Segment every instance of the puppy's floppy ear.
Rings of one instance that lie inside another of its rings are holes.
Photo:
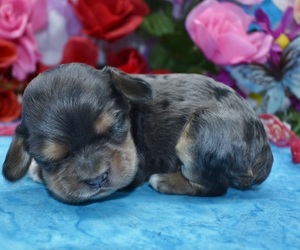
[[[5,161],[3,165],[3,174],[6,179],[10,181],[16,181],[22,178],[27,172],[29,168],[29,166],[31,162],[31,158],[28,153],[25,149],[24,140],[22,133],[20,133],[21,128],[21,124],[16,130],[13,140],[11,144],[7,153]]]
[[[111,67],[104,67],[103,72],[109,75],[112,83],[118,91],[120,91],[125,97],[134,102],[142,102],[147,101],[153,99],[153,94],[151,86],[146,82],[141,79],[137,78],[134,77],[120,71],[115,68]]]

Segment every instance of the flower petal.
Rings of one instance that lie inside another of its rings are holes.
[[[17,57],[17,49],[14,43],[1,39],[0,40],[0,68],[6,68],[12,65],[15,61]]]
[[[258,113],[264,113],[273,114],[277,112],[282,106],[285,96],[283,87],[279,84],[278,84],[273,88],[269,89],[264,95],[261,107],[258,109]]]
[[[30,18],[30,20],[29,20],[32,25],[33,31],[36,32],[37,32],[45,28],[47,25],[48,20],[47,19],[47,9],[46,0],[31,0],[32,2],[32,8]]]
[[[60,63],[65,63],[78,62],[87,64],[91,66],[96,67],[97,66],[98,54],[98,49],[96,45],[92,43],[93,42],[89,39],[84,37],[74,37],[70,38],[66,45],[64,49],[62,62]]]
[[[49,66],[58,64],[62,59],[62,55],[64,47],[68,40],[68,35],[66,29],[66,22],[65,18],[56,11],[52,9],[48,13],[48,24],[47,29],[40,32],[35,35],[39,50],[42,55],[41,62],[44,64]]]

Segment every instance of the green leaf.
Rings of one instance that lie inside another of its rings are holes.
[[[145,18],[141,26],[141,28],[151,35],[154,36],[158,37],[163,35],[170,34],[174,33],[175,29],[175,25],[172,19],[169,17],[163,14],[157,13],[152,13]]]
[[[169,69],[168,64],[167,66],[170,56],[170,55],[169,51],[164,48],[161,44],[156,44],[152,49],[149,58],[149,63],[151,68],[154,69]]]

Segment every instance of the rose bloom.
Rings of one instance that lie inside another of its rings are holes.
[[[24,33],[29,23],[33,31],[37,31],[41,29],[45,26],[47,22],[46,17],[47,16],[46,9],[46,4],[45,0],[0,0],[0,37],[13,40],[13,39],[20,38]]]
[[[146,15],[150,12],[149,8],[143,0],[96,0],[70,0],[71,4],[73,5],[74,9],[82,23],[84,27],[83,31],[87,34],[104,40],[113,41],[120,38],[125,36],[133,32],[141,23]]]
[[[226,2],[218,2],[215,0],[207,0],[197,5],[189,14],[186,21],[186,29],[194,43],[200,48],[208,59],[217,64],[222,65],[230,65],[244,62],[248,63],[252,62],[263,63],[267,60],[268,55],[273,39],[271,35],[260,32],[247,33],[248,28],[252,21],[253,17],[245,13],[243,9],[234,4]]]
[[[121,50],[117,54],[113,53],[108,53],[107,58],[107,65],[115,67],[127,73],[137,74],[146,73],[147,71],[147,65],[146,61],[142,55],[141,55],[137,49],[133,48],[125,48]]]
[[[36,42],[34,38],[34,33],[39,31],[45,27],[47,23],[47,8],[45,0],[0,0],[0,38],[13,41],[12,42],[16,45],[17,55],[12,67],[12,76],[21,81],[25,80],[28,75],[36,70],[36,64],[40,55],[38,54]]]
[[[21,104],[19,103],[16,95],[15,92],[7,90],[0,89],[0,122],[10,122],[20,117],[21,113]]]
[[[0,69],[7,68],[12,65],[12,63],[16,60],[17,54],[17,50],[15,44],[9,41],[8,41],[1,39],[0,40]]]
[[[97,66],[98,56],[98,49],[96,45],[89,39],[84,37],[71,37],[68,41],[64,49],[63,54],[63,58],[61,63],[64,64],[74,62],[84,63],[89,65],[95,67]]]
[[[98,47],[91,41],[92,40],[85,37],[80,37],[74,36],[69,39],[64,48],[62,54],[62,58],[59,62],[55,63],[57,64],[47,65],[41,62],[38,65],[38,73],[41,73],[56,66],[60,64],[64,64],[76,62],[86,64],[96,68],[98,65],[98,54],[99,56]]]
[[[24,81],[26,78],[28,74],[34,73],[36,69],[36,65],[40,57],[40,55],[38,52],[37,45],[31,32],[28,31],[27,35],[24,36],[16,41],[17,47],[17,60],[14,62],[12,70],[12,74],[17,80]]]
[[[160,74],[158,75],[163,74],[170,74],[174,73],[166,69],[156,69],[152,70],[146,73],[151,74]]]

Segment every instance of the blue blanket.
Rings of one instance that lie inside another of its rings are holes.
[[[240,191],[231,189],[224,197],[208,198],[168,195],[164,195],[157,193],[146,184],[130,192],[119,192],[101,201],[79,206],[69,205],[59,202],[51,197],[43,185],[33,182],[28,176],[16,183],[10,184],[0,177],[0,249],[6,250],[29,249],[300,249],[300,166],[292,163],[289,149],[284,149],[272,147],[275,159],[270,177],[260,186],[248,191]],[[2,164],[11,139],[10,137],[0,137],[0,164]]]

